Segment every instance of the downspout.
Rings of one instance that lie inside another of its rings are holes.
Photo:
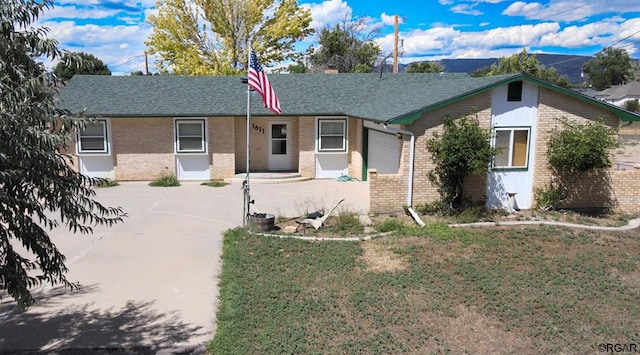
[[[384,129],[390,132],[397,134],[410,135],[409,167],[408,180],[407,203],[407,210],[410,214],[413,219],[423,228],[426,224],[421,220],[418,214],[414,211],[412,207],[413,192],[414,169],[415,151],[415,134],[410,131],[397,129],[389,127],[384,123],[383,125]]]

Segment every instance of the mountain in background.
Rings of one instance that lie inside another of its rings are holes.
[[[585,63],[592,58],[588,56],[549,54],[544,54],[538,53],[536,57],[540,63],[547,67],[554,67],[560,76],[566,76],[572,84],[579,84],[587,80],[582,75],[582,68]],[[439,61],[445,68],[445,71],[449,73],[466,73],[470,74],[481,68],[486,67],[498,62],[500,58],[488,58],[484,59],[443,59]],[[399,64],[399,72],[404,72],[409,65],[414,63],[408,64]],[[638,63],[640,63],[640,60],[632,59]]]

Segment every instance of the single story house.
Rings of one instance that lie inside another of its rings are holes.
[[[640,99],[640,81],[633,81],[626,84],[620,85],[615,85],[611,87],[593,94],[594,97],[617,106],[624,106],[626,101],[636,100]]]
[[[240,77],[150,76],[74,76],[60,92],[61,107],[98,120],[79,132],[74,149],[78,169],[85,174],[121,180],[152,180],[167,172],[175,173],[180,180],[227,179],[246,170],[247,107],[250,108],[250,171],[293,171],[305,178],[333,178],[348,175],[369,183],[371,212],[399,211],[404,206],[430,202],[440,197],[428,178],[428,173],[434,167],[425,142],[442,128],[443,118],[475,114],[481,124],[492,131],[492,144],[503,148],[493,163],[488,176],[471,179],[467,183],[470,196],[492,207],[508,206],[508,195],[514,196],[519,208],[527,209],[533,206],[534,190],[547,184],[551,176],[546,163],[546,139],[558,116],[586,122],[601,117],[609,126],[618,126],[621,121],[639,121],[640,116],[610,104],[523,74],[474,78],[464,74],[273,74],[269,77],[282,105],[282,115],[275,115],[263,107],[260,96],[248,92]],[[635,170],[612,179],[614,198],[623,209],[636,211],[639,205],[640,177]],[[583,187],[585,192],[568,203],[575,207],[596,207],[607,203],[596,191],[610,191],[589,179]]]

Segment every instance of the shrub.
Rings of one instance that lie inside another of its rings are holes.
[[[211,181],[202,182],[201,184],[202,186],[217,187],[223,187],[227,185],[228,185],[228,183],[223,181],[215,180],[209,180]]]
[[[477,117],[473,116],[468,116],[453,120],[449,116],[444,119],[444,130],[442,134],[434,133],[434,137],[427,141],[427,149],[431,152],[436,168],[429,173],[429,179],[437,186],[443,203],[445,207],[445,213],[453,213],[460,209],[464,201],[464,193],[463,189],[464,181],[467,176],[486,173],[496,151],[490,144],[490,132],[480,127]]]
[[[171,187],[180,186],[180,183],[175,174],[171,173],[164,173],[163,176],[149,183],[149,186],[160,187]]]
[[[547,154],[548,164],[554,176],[546,187],[536,190],[534,194],[536,208],[546,210],[555,208],[569,195],[570,191],[575,185],[580,175],[590,171],[598,171],[610,168],[612,164],[610,156],[610,150],[617,147],[618,143],[616,139],[617,129],[606,126],[601,118],[593,122],[579,123],[563,117],[555,119],[559,122],[560,127],[552,129],[547,144],[548,150]],[[608,183],[606,176],[600,179],[600,183],[604,184]],[[603,189],[609,188],[603,185]]]

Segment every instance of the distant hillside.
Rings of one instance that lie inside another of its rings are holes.
[[[586,80],[582,78],[581,74],[584,63],[588,61],[591,57],[585,56],[550,54],[537,54],[537,59],[544,65],[548,67],[552,67],[556,69],[560,75],[568,77],[571,83],[576,84]],[[486,67],[498,62],[499,58],[488,58],[484,59],[444,59],[439,61],[445,68],[446,72],[472,73],[481,68]],[[404,64],[399,66],[399,71],[403,73],[410,64]],[[640,60],[634,59],[636,62],[640,63]]]

